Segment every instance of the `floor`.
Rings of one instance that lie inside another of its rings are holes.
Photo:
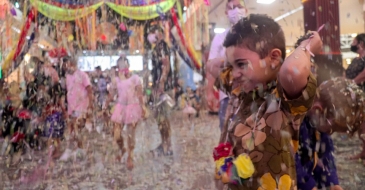
[[[213,179],[213,167],[212,150],[219,138],[218,117],[204,114],[199,118],[188,119],[175,112],[171,119],[174,155],[167,157],[158,157],[151,152],[160,142],[159,132],[156,124],[152,118],[140,123],[137,128],[137,141],[135,151],[135,167],[133,171],[127,171],[123,158],[121,162],[116,161],[113,152],[112,139],[111,135],[104,132],[98,133],[96,130],[84,133],[86,148],[70,150],[60,160],[48,162],[46,151],[35,151],[25,155],[14,157],[21,162],[15,166],[5,167],[5,157],[0,157],[0,190],[14,189],[19,190],[34,189],[71,190],[75,189],[86,190],[120,189],[139,190],[212,190],[216,189]],[[336,146],[336,157],[341,184],[344,189],[361,190],[365,182],[365,168],[360,161],[348,161],[347,157],[360,150],[360,144],[357,137],[349,139],[342,135],[335,135],[334,139]],[[47,164],[50,168],[47,173],[44,169]],[[3,143],[1,140],[0,149]]]

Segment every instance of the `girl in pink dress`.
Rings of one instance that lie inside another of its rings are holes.
[[[114,140],[121,150],[123,155],[126,151],[124,147],[123,139],[121,133],[123,126],[127,124],[128,140],[128,150],[127,167],[129,170],[133,169],[133,152],[135,144],[135,131],[138,121],[144,117],[143,99],[142,90],[142,86],[140,78],[136,75],[131,75],[129,72],[129,65],[128,60],[124,57],[120,57],[117,62],[118,70],[118,76],[116,79],[108,98],[106,102],[106,106],[108,106],[110,101],[113,99],[115,93],[117,93],[117,101],[112,114],[111,119],[114,124],[114,128],[113,132],[114,136]],[[122,158],[118,155],[118,159]]]

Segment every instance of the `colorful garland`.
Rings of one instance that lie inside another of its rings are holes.
[[[242,154],[235,158],[233,157],[232,150],[232,145],[229,143],[222,143],[215,147],[213,152],[213,156],[216,166],[216,171],[215,178],[222,181],[224,183],[241,184],[252,176],[255,170],[252,162],[250,158],[247,154]]]

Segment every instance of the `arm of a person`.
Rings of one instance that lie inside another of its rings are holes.
[[[91,107],[92,109],[94,102],[93,98],[94,98],[93,94],[93,90],[91,85],[87,86],[86,88],[88,95],[89,103],[89,107]]]
[[[163,65],[163,69],[161,77],[160,82],[164,84],[166,81],[171,68],[169,67],[171,67],[170,64],[170,59],[169,61],[168,57],[164,57],[162,60]]]
[[[143,91],[142,84],[140,78],[135,75],[134,81],[135,85],[135,91],[139,101],[141,107],[145,106],[144,105],[143,95]]]
[[[310,53],[305,47],[310,46],[310,51],[315,54],[319,53],[322,48],[322,42],[318,33],[313,31],[313,37],[309,39],[303,41],[299,47],[289,56],[285,60],[279,72],[279,79],[282,86],[285,92],[287,98],[292,99],[299,97],[302,93],[303,90],[306,86],[308,82],[308,78],[311,72],[311,68]]]
[[[92,108],[94,103],[93,96],[93,87],[90,81],[90,80],[89,76],[85,73],[82,75],[84,75],[83,78],[83,85],[84,85],[86,90],[87,90],[89,102],[89,107],[91,107]]]
[[[364,82],[365,80],[365,68],[363,71],[356,76],[353,80],[356,84],[360,84]]]
[[[216,58],[209,60],[207,64],[205,69],[206,69],[207,73],[208,72],[215,78],[219,77],[219,75],[223,68],[224,67],[225,59],[224,57],[218,57],[220,58]]]
[[[105,102],[105,104],[102,109],[107,109],[112,99],[114,98],[115,92],[114,86],[112,86],[109,91],[108,96]]]
[[[220,35],[216,35],[213,40],[211,44],[212,44],[210,49],[208,61],[205,69],[208,72],[215,78],[217,78],[219,75],[221,71],[224,66],[225,61],[225,57],[220,57],[220,49],[223,48],[223,43]]]

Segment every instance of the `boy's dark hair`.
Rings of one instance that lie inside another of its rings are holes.
[[[272,49],[277,48],[281,50],[282,55],[282,59],[285,59],[286,55],[285,39],[284,34],[279,24],[277,23],[271,18],[266,15],[258,14],[251,14],[247,17],[242,19],[236,24],[232,27],[230,31],[227,35],[224,42],[224,47],[237,46],[243,46],[259,54],[260,58],[262,59],[266,57]]]
[[[365,115],[363,113],[365,106],[365,95],[363,91],[354,83],[350,80],[346,79],[342,77],[338,77],[326,81],[321,84],[318,88],[318,92],[316,98],[321,104],[327,118],[335,118],[335,124],[332,129],[335,132],[348,132],[352,135],[358,130],[365,119]]]
[[[69,61],[70,63],[76,65],[77,63],[77,61],[74,57],[70,56],[66,56],[62,58],[63,63],[65,63]]]

